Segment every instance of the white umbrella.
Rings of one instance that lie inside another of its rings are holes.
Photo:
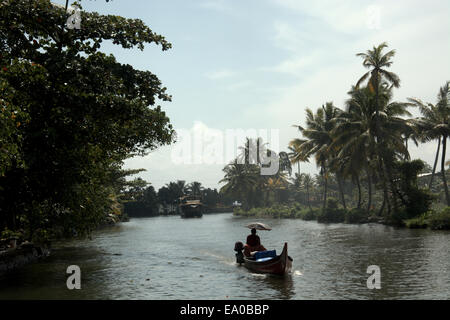
[[[268,231],[272,229],[268,226],[262,223],[258,222],[253,222],[255,223],[251,223],[246,226],[247,228],[254,229],[252,228],[259,230],[266,230]]]

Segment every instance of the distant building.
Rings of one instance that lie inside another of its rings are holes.
[[[242,206],[242,203],[238,202],[239,201],[234,201],[232,205],[234,207],[238,207]]]

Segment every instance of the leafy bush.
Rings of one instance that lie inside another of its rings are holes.
[[[4,231],[2,231],[0,235],[0,239],[4,239],[5,240],[13,238],[20,239],[24,236],[23,235],[21,232],[9,230],[8,228],[5,228]]]
[[[392,218],[393,221],[398,222],[407,219],[415,218],[427,212],[431,209],[432,202],[436,197],[426,189],[422,189],[418,187],[417,176],[420,171],[424,169],[425,164],[422,160],[416,159],[417,160],[396,162],[394,166],[398,173],[399,177],[399,192],[402,196],[403,211],[396,213],[400,215]]]
[[[428,221],[429,217],[433,215],[434,213],[433,211],[429,211],[423,214],[418,217],[405,220],[405,223],[406,227],[411,228],[427,228],[428,226]]]
[[[406,207],[406,214],[408,218],[413,218],[425,213],[429,211],[431,207],[433,199],[436,198],[428,190],[422,189],[412,189],[412,188],[408,190],[408,201]]]
[[[325,209],[320,211],[318,215],[317,216],[317,221],[320,222],[333,223],[337,223],[344,222],[345,218],[345,210],[343,209],[339,209],[338,206],[338,200],[334,198],[331,198],[327,200],[327,204]]]
[[[301,219],[309,221],[310,220],[316,220],[319,209],[306,209],[306,208],[297,213],[297,217]]]
[[[388,217],[387,215],[385,220],[387,224],[395,226],[401,227],[405,226],[405,221],[412,218],[409,214],[408,216],[407,210],[406,208],[402,208],[395,212],[392,212]]]
[[[445,207],[442,211],[438,212],[435,212],[428,217],[427,222],[428,220],[428,225],[431,229],[436,230],[442,230],[446,229],[446,230],[450,229],[450,207]]]
[[[346,214],[345,215],[345,222],[348,223],[364,223],[368,221],[369,214],[365,209],[359,208],[354,208],[344,213]]]

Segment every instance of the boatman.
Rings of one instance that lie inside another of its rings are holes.
[[[256,251],[266,251],[265,247],[261,245],[261,243],[260,239],[258,235],[256,235],[256,230],[257,229],[253,228],[251,229],[251,233],[247,238],[246,243],[244,247],[244,255],[248,257],[252,256],[252,254]]]

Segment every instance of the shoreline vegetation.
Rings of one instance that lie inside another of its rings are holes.
[[[415,218],[408,219],[401,221],[388,221],[386,218],[378,216],[373,212],[369,213],[363,209],[359,208],[347,209],[336,207],[336,200],[329,199],[327,208],[309,208],[296,203],[292,205],[276,205],[269,207],[254,208],[247,210],[240,208],[234,208],[233,213],[235,216],[246,217],[264,218],[293,219],[301,219],[307,221],[315,221],[319,223],[340,223],[353,224],[378,223],[397,227],[418,228],[436,230],[450,230],[450,206],[439,211],[431,210]]]

